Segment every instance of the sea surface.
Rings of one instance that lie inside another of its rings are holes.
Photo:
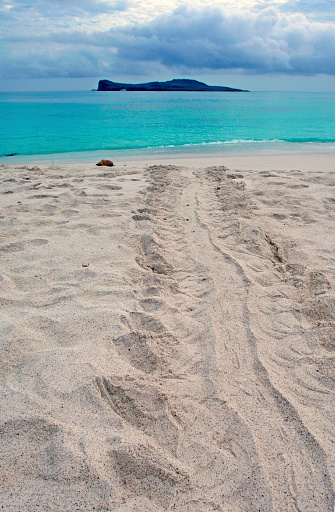
[[[112,159],[138,157],[149,155],[223,154],[231,156],[245,154],[317,152],[335,152],[335,93],[308,93],[260,92],[238,93],[202,92],[112,92],[75,92],[0,93],[0,163],[36,160],[93,160],[100,157]]]

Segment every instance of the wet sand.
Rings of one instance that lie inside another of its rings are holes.
[[[0,409],[1,454],[0,505],[10,511],[200,512],[333,511],[335,476],[334,424],[335,288],[335,167],[330,160],[286,160],[257,161],[251,160],[193,161],[119,163],[110,169],[88,164],[45,165],[21,164],[0,166],[1,228],[0,260],[1,342],[0,348],[1,386]]]

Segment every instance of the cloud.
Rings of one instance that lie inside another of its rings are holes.
[[[110,72],[110,67],[106,65],[100,56],[86,50],[73,51],[69,52],[63,50],[55,52],[48,50],[37,52],[29,52],[29,55],[23,55],[12,60],[5,55],[2,60],[4,66],[0,78],[5,79],[18,78],[22,79],[33,78],[41,78],[60,77],[64,78],[71,77],[81,78],[104,75]]]
[[[36,0],[32,1],[22,0],[0,0],[0,17],[1,31],[5,36],[10,37],[14,35],[33,34],[47,34],[64,30],[72,31],[78,29],[95,30],[98,25],[102,26],[107,18],[113,18],[117,12],[118,16],[126,11],[133,0]]]
[[[13,17],[33,13],[44,18],[51,17],[61,18],[65,16],[72,17],[81,17],[87,14],[94,15],[112,13],[119,10],[124,11],[127,7],[129,2],[125,0],[39,0],[29,1],[25,0],[2,0],[1,4],[3,12],[7,12]]]
[[[311,17],[316,20],[329,21],[335,20],[335,0],[296,0],[292,1],[286,2],[280,6],[280,10],[284,12],[300,12]]]
[[[183,6],[171,13],[162,15],[149,22],[90,33],[67,31],[60,31],[41,36],[15,36],[8,40],[7,51],[3,56],[2,77],[56,76],[99,76],[106,77],[120,74],[133,75],[140,73],[144,75],[164,70],[186,73],[241,70],[250,73],[321,74],[335,75],[335,60],[332,55],[335,44],[335,27],[333,23],[322,23],[310,20],[300,13],[282,13],[273,6],[259,11],[228,12],[218,7],[196,9]]]
[[[245,12],[227,13],[220,8],[203,9],[199,10],[183,7],[168,15],[162,16],[150,23],[121,30],[110,30],[110,43],[117,48],[117,61],[135,62],[156,62],[165,66],[180,66],[193,70],[205,69],[212,70],[225,70],[242,69],[259,73],[283,72],[288,73],[335,73],[335,61],[333,57],[333,50],[335,43],[335,24],[310,21],[302,14],[283,14],[273,7],[267,8],[259,12]]]

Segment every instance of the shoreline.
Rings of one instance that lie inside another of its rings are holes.
[[[0,166],[13,167],[20,165],[27,165],[31,166],[38,165],[49,167],[56,167],[63,166],[65,167],[74,166],[83,168],[87,166],[95,166],[100,159],[111,159],[115,164],[115,166],[140,167],[144,167],[154,165],[173,165],[189,167],[197,167],[224,166],[233,170],[253,170],[257,171],[276,170],[282,170],[289,171],[298,169],[308,171],[335,171],[335,149],[334,152],[324,153],[313,152],[309,153],[276,153],[270,154],[254,153],[238,155],[216,154],[186,154],[182,155],[178,154],[167,154],[163,155],[151,154],[144,156],[123,157],[119,156],[113,157],[112,152],[101,152],[96,160],[54,159],[44,159],[32,158],[19,160],[14,162],[4,159],[0,162]]]
[[[300,161],[305,169],[316,169],[318,165],[322,165],[322,170],[329,170],[331,166],[331,161],[335,161],[335,143],[302,143],[296,144],[279,141],[274,142],[260,141],[236,141],[231,143],[223,144],[219,143],[199,144],[177,147],[166,147],[135,149],[103,150],[80,152],[22,155],[4,156],[0,157],[0,165],[14,165],[18,164],[65,165],[69,164],[92,165],[103,159],[108,159],[119,164],[137,163],[136,165],[159,163],[181,162],[181,165],[206,165],[222,165],[223,160],[228,161],[227,165],[235,166],[240,165],[244,169],[253,169],[252,165],[260,166],[264,171],[266,166],[273,165],[279,166],[288,171],[291,165],[299,165]],[[252,162],[249,166],[248,161]]]
[[[189,167],[197,167],[224,166],[232,170],[246,170],[263,171],[280,170],[289,171],[293,170],[318,171],[335,171],[335,153],[325,154],[317,154],[285,154],[229,156],[222,155],[200,156],[194,156],[190,155],[182,157],[178,156],[161,157],[159,158],[153,156],[145,159],[137,160],[137,159],[125,161],[126,165],[143,166],[144,161],[148,165],[173,165]]]

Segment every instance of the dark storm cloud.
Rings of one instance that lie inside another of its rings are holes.
[[[302,14],[283,14],[273,7],[267,8],[259,12],[243,12],[229,13],[217,8],[195,9],[183,7],[170,14],[161,16],[150,22],[88,34],[84,32],[54,32],[40,37],[36,35],[20,37],[14,36],[8,42],[7,51],[3,53],[2,77],[48,76],[52,77],[115,76],[121,73],[129,75],[139,73],[146,75],[149,68],[151,75],[155,70],[198,71],[242,70],[253,73],[315,74],[320,73],[335,74],[335,60],[332,53],[335,43],[334,23],[321,23],[309,20]]]

